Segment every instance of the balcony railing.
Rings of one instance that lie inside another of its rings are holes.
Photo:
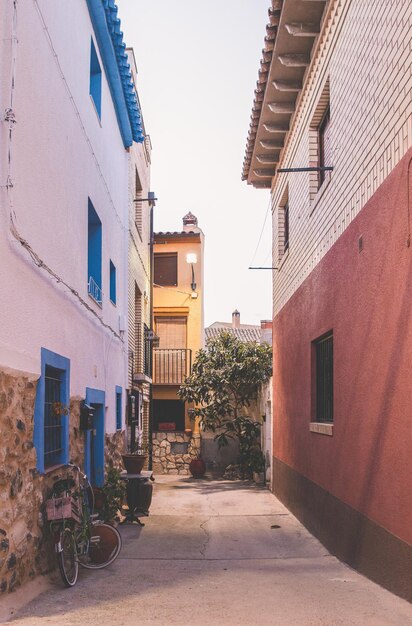
[[[190,375],[191,369],[191,365],[192,351],[188,349],[159,349],[153,349],[153,383],[164,385],[178,385],[182,384],[186,376]]]
[[[101,306],[102,304],[102,292],[101,288],[95,281],[92,276],[89,277],[88,288],[88,292],[91,297]]]

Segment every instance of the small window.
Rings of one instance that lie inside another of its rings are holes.
[[[117,431],[122,429],[122,388],[118,386],[116,386],[116,427]]]
[[[42,347],[41,352],[41,375],[37,386],[34,419],[34,443],[37,454],[37,469],[41,473],[50,468],[68,462],[69,454],[69,416],[70,394],[70,360]]]
[[[113,304],[116,304],[116,268],[111,260],[110,261],[110,299]]]
[[[333,423],[333,333],[331,331],[314,342],[315,355],[316,399],[315,405],[316,409],[315,422]]]
[[[102,223],[89,198],[88,207],[88,293],[100,306],[102,303]]]
[[[134,200],[135,206],[135,224],[139,234],[141,238],[142,236],[143,206],[142,208],[143,202],[142,203],[143,194],[143,190],[138,173],[137,168],[135,168],[135,196]]]
[[[318,134],[319,132],[319,167],[332,166],[332,155],[331,134],[330,111],[330,107],[328,106],[325,112],[322,120],[320,124]],[[327,172],[320,170],[319,173],[319,185],[320,187],[325,179],[326,173]]]
[[[289,247],[289,204],[287,203],[283,208],[284,230],[284,231],[283,253],[284,251],[285,254]]]
[[[102,74],[101,69],[96,50],[93,40],[91,40],[90,70],[90,95],[94,103],[99,119],[101,119],[101,102],[102,80]]]
[[[177,253],[161,253],[154,255],[154,284],[162,286],[177,286]]]
[[[287,186],[283,193],[281,198],[280,203],[278,210],[278,257],[280,261],[289,248],[289,201],[288,188]]]
[[[155,431],[184,431],[185,427],[185,406],[183,402],[179,400],[153,400],[154,428]]]

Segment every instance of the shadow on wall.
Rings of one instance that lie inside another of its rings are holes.
[[[237,464],[239,460],[239,445],[238,441],[229,441],[229,445],[219,449],[217,442],[214,441],[215,433],[204,433],[203,431],[201,441],[201,456],[205,463],[207,471],[214,477],[218,477],[223,476],[226,467],[231,464]]]

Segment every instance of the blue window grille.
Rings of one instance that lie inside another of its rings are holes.
[[[116,268],[112,261],[110,259],[110,299],[113,304],[116,304]]]
[[[118,386],[116,386],[116,427],[117,431],[122,429],[122,388]]]
[[[34,420],[34,443],[37,454],[37,469],[41,473],[50,468],[68,462],[69,454],[69,415],[70,393],[70,360],[42,347],[41,352],[41,374],[37,387]]]
[[[100,65],[94,44],[93,39],[91,41],[90,68],[90,95],[93,101],[97,112],[100,120],[101,118],[101,102],[102,80],[102,73]]]
[[[88,205],[88,293],[100,306],[102,303],[102,224],[94,208],[92,203],[89,198]]]

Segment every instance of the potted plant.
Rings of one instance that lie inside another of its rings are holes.
[[[147,459],[149,448],[149,444],[142,444],[144,445],[139,445],[137,449],[133,452],[122,454],[123,463],[128,474],[140,474],[144,466]]]
[[[252,472],[254,483],[261,484],[265,482],[265,460],[263,452],[259,449],[252,449],[249,460],[249,466]]]
[[[93,488],[94,496],[94,506],[96,511],[104,522],[111,523],[115,522],[122,507],[125,496],[126,490],[124,481],[121,479],[119,471],[113,468],[109,468],[107,472],[107,476],[104,484],[102,488]]]

